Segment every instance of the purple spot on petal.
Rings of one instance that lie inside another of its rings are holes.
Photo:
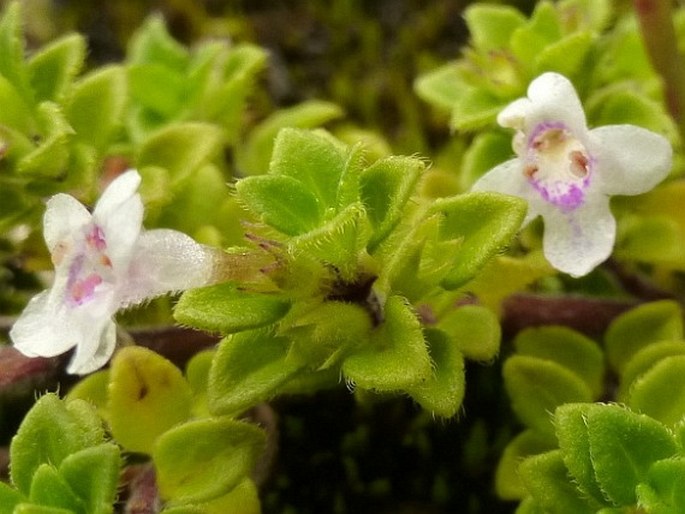
[[[86,240],[87,244],[96,250],[101,252],[107,248],[106,239],[105,241],[104,233],[101,227],[97,225],[93,225],[92,229],[86,236]]]
[[[569,212],[574,210],[584,203],[585,195],[585,190],[589,182],[589,177],[580,185],[571,183],[557,182],[553,184],[546,183],[542,181],[530,180],[531,185],[538,191],[543,199],[547,202],[555,205],[565,212]]]
[[[103,230],[97,225],[93,225],[82,235],[82,239],[73,245],[74,251],[69,264],[65,295],[65,302],[72,307],[80,306],[92,300],[97,293],[96,288],[104,282],[110,282],[112,274],[112,265],[111,261],[104,251],[107,247]]]
[[[92,273],[83,279],[78,279],[68,288],[70,300],[77,305],[80,305],[89,300],[93,297],[96,287],[104,281],[101,276],[95,273]]]

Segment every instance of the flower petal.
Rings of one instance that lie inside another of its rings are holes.
[[[67,242],[74,239],[75,234],[80,233],[85,226],[91,222],[92,216],[83,205],[70,195],[62,194],[56,194],[48,200],[44,217],[44,237],[49,250],[52,254],[59,243]]]
[[[640,127],[629,125],[611,125],[590,130],[591,153],[597,162],[596,178],[599,182],[598,188],[605,194],[614,195],[634,195],[643,193],[653,188],[667,176],[672,167],[672,148],[667,139],[660,135]]]
[[[211,278],[214,270],[214,254],[212,250],[196,242],[188,236],[178,231],[167,229],[157,229],[141,233],[129,271],[128,280],[122,289],[120,298],[123,306],[134,304],[153,297],[173,292],[206,285]]]
[[[528,201],[528,210],[522,225],[524,226],[541,213],[538,207],[541,201],[536,191],[532,188],[523,174],[522,161],[517,158],[505,162],[495,167],[484,175],[472,186],[471,191],[491,191],[518,197]]]
[[[610,256],[616,238],[616,223],[609,207],[609,198],[602,196],[595,195],[586,199],[586,203],[573,211],[565,213],[551,205],[543,212],[544,222],[543,252],[546,258],[555,268],[572,276],[579,277],[585,275]]]
[[[67,373],[83,375],[94,371],[105,365],[110,358],[114,350],[116,343],[116,325],[111,319],[105,321],[104,326],[99,326],[99,335],[97,332],[88,340],[77,346],[76,351],[67,368]]]
[[[136,192],[141,180],[140,176],[136,170],[129,170],[112,181],[105,191],[95,207],[93,214],[94,220],[103,231],[107,245],[107,255],[113,263],[114,269],[126,269],[131,258],[136,241],[140,234],[143,216],[143,206],[140,195]]]
[[[584,110],[572,83],[565,76],[552,72],[547,72],[532,81],[528,89],[528,97],[532,104],[526,114],[526,129],[530,130],[541,122],[553,120],[565,123],[578,138],[586,132],[587,128]]]
[[[513,128],[519,130],[523,130],[525,126],[525,121],[533,105],[529,98],[521,98],[512,102],[503,109],[497,116],[497,121],[500,126],[508,128]]]
[[[74,328],[70,322],[69,316],[64,316],[50,298],[50,291],[45,291],[32,298],[20,316],[14,324],[9,334],[15,348],[25,355],[32,357],[51,357],[62,354],[77,344],[79,338],[74,336]]]
[[[116,177],[107,187],[102,194],[95,207],[94,214],[100,217],[106,218],[114,211],[118,210],[121,205],[137,194],[137,190],[141,182],[141,178],[139,174],[136,170],[131,169]]]

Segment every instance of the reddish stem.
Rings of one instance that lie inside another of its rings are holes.
[[[634,8],[639,21],[643,40],[653,66],[663,79],[665,87],[667,105],[680,130],[681,135],[685,136],[685,65],[678,49],[678,42],[672,19],[673,13],[673,2],[669,0],[634,0]]]

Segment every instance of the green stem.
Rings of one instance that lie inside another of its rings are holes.
[[[681,135],[685,140],[685,63],[678,50],[678,43],[672,19],[673,4],[672,0],[634,0],[634,6],[640,25],[643,39],[652,64],[664,81],[667,105],[670,112],[678,126]]]

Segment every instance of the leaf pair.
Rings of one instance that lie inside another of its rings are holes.
[[[106,440],[101,421],[92,407],[83,400],[63,401],[53,394],[47,394],[39,399],[24,419],[10,447],[11,469],[10,478],[16,489],[0,482],[0,512],[9,514],[17,512],[95,514],[104,514],[112,512],[112,505],[116,496],[121,460],[119,448]]]
[[[589,404],[568,404],[558,408],[555,414],[555,425],[560,449],[526,459],[519,468],[522,478],[537,507],[556,512],[569,513],[595,512],[603,507],[632,507],[638,504],[645,506],[644,499],[657,508],[648,512],[676,512],[683,507],[683,496],[677,484],[682,477],[683,459],[678,456],[679,447],[670,431],[656,420],[630,411],[617,405]]]

